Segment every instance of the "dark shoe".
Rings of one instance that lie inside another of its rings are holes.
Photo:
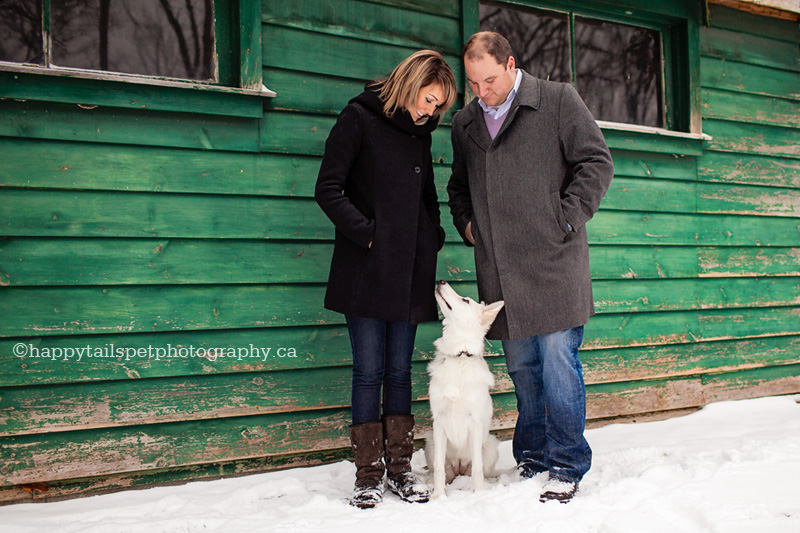
[[[541,479],[541,483],[547,481],[549,473],[546,469],[535,468],[532,464],[528,463],[521,463],[516,467],[519,471],[520,479],[524,480],[531,479]]]
[[[414,419],[413,415],[392,415],[383,417],[387,471],[387,487],[405,501],[421,503],[430,500],[430,490],[426,483],[421,483],[411,471],[411,459],[413,452],[413,441]]]
[[[563,481],[552,477],[544,486],[540,498],[540,502],[557,501],[564,503],[568,503],[575,495],[578,489],[578,483]]]
[[[350,504],[361,509],[372,508],[382,501],[384,486],[383,478],[385,470],[384,460],[383,427],[381,421],[350,426],[350,435],[356,469],[356,479],[353,497]]]

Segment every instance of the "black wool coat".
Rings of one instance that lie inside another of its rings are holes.
[[[440,224],[440,214],[434,180],[431,151],[431,134],[438,122],[432,119],[422,126],[415,125],[407,111],[398,111],[392,118],[383,114],[383,104],[375,92],[368,89],[344,107],[328,137],[315,191],[315,199],[335,226],[335,242],[324,306],[328,309],[354,316],[415,323],[439,320],[434,295],[437,254],[444,242],[445,233]]]
[[[540,80],[523,71],[521,85],[495,140],[490,137],[477,98],[455,115],[452,128],[453,164],[448,189],[454,224],[463,237],[469,221],[475,242],[475,258],[479,297],[487,302],[504,300],[505,304],[486,336],[491,339],[518,339],[567,329],[585,324],[594,312],[586,224],[597,211],[613,177],[613,162],[600,129],[576,90],[571,85]]]

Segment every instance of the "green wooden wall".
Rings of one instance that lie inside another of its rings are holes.
[[[361,0],[280,2],[265,0],[261,4],[263,80],[279,96],[269,99],[0,72],[0,442],[0,502],[42,498],[317,463],[346,457],[350,369],[349,343],[342,317],[321,308],[333,237],[333,228],[313,201],[313,187],[325,139],[339,111],[371,78],[385,73],[414,50],[425,47],[440,49],[463,80],[459,51],[464,32],[473,31],[475,2],[456,0]],[[605,130],[618,172],[601,211],[589,226],[598,315],[588,324],[583,354],[592,423],[619,417],[666,416],[719,400],[800,391],[800,62],[798,25],[712,7],[709,27],[699,29],[703,130],[714,138],[709,142]],[[451,157],[448,123],[433,134],[436,174],[448,240],[440,257],[439,275],[465,294],[476,296],[474,263],[449,221],[445,189]],[[427,425],[425,365],[441,327],[434,323],[420,327],[414,366],[415,409],[421,428]],[[516,400],[497,347],[489,358],[497,378],[495,429],[513,428]],[[40,355],[73,350],[70,360],[15,356],[19,344],[33,345]],[[224,351],[189,357],[191,349]]]

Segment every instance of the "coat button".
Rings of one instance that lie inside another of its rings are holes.
[[[421,167],[417,166],[414,168],[414,172],[417,174],[421,173]]]

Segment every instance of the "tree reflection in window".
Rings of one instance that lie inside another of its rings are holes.
[[[44,61],[42,29],[42,6],[40,0],[0,0],[0,61],[42,65]]]
[[[147,0],[127,1],[95,0],[44,0],[49,4],[50,19],[51,57],[39,63],[54,66],[196,80],[216,80],[214,9],[213,0]],[[3,42],[0,60],[31,63],[42,46],[27,44],[41,39],[41,31],[37,36],[31,29],[33,17],[29,13],[36,13],[38,29],[42,27],[42,0],[0,0],[0,14],[25,12],[12,21],[5,20],[1,25]]]
[[[480,8],[480,29],[494,31],[504,36],[509,42],[512,48],[517,66],[536,77],[552,81],[570,82],[571,78],[568,18],[566,14],[549,13],[532,9],[507,9],[493,3],[481,3]]]
[[[575,34],[577,89],[596,119],[660,127],[663,123],[661,115],[661,82],[660,37],[656,30],[575,17]]]
[[[662,81],[661,38],[658,30],[592,19],[496,2],[480,2],[480,29],[495,31],[505,36],[511,44],[518,66],[536,77],[553,81],[572,82],[596,119],[601,120],[659,127],[664,126]],[[571,67],[573,50],[575,71]],[[574,29],[570,33],[570,21]]]

